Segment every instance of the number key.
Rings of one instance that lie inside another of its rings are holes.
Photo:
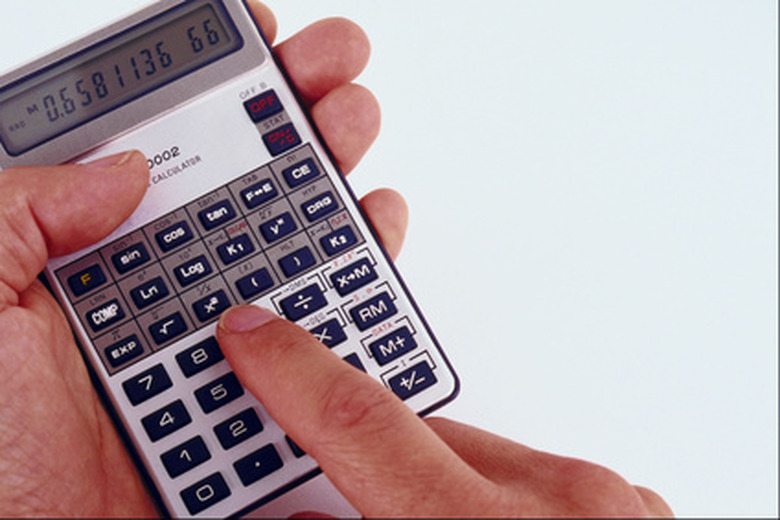
[[[172,381],[161,363],[139,374],[135,377],[123,383],[123,387],[130,401],[133,405],[137,405],[163,392],[172,386]]]
[[[162,454],[161,459],[170,477],[174,478],[186,472],[211,458],[211,456],[202,438],[198,436]]]
[[[214,431],[222,447],[227,450],[262,431],[263,426],[254,409],[249,408],[214,427]]]
[[[216,503],[230,496],[231,492],[224,478],[220,473],[215,473],[183,490],[180,494],[190,514],[194,515],[206,509]]]
[[[176,355],[176,360],[185,376],[189,378],[224,359],[224,357],[214,337],[210,337],[205,340]]]
[[[192,420],[186,408],[181,400],[177,400],[142,419],[142,424],[152,442],[154,442],[172,433],[189,424]]]
[[[195,391],[195,396],[198,402],[205,413],[209,413],[236,399],[244,394],[244,390],[234,373],[231,372],[202,387]]]

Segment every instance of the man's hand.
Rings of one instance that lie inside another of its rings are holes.
[[[625,517],[672,516],[671,510],[659,496],[645,488],[632,486],[616,473],[592,463],[540,452],[469,426],[443,419],[420,419],[385,387],[340,359],[306,331],[264,309],[248,306],[228,310],[222,317],[218,328],[218,342],[238,377],[296,443],[315,458],[326,475],[358,511],[368,517],[462,517],[485,516]]]
[[[0,172],[0,397],[0,516],[148,516],[157,514],[92,386],[63,312],[36,278],[49,258],[67,254],[102,239],[130,215],[140,201],[149,182],[145,159],[139,153],[129,153],[86,166],[18,168]],[[369,43],[357,25],[335,18],[315,24],[278,46],[279,55],[309,106],[316,123],[345,173],[356,165],[377,134],[379,127],[379,106],[368,90],[350,83],[363,68],[369,55]],[[370,193],[362,203],[391,252],[399,251],[406,224],[406,206],[396,193],[386,190]],[[252,8],[270,40],[276,35],[275,19],[267,8],[256,2]]]

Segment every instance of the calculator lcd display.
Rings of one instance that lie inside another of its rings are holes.
[[[173,10],[63,60],[15,84],[0,94],[0,139],[9,154],[19,155],[51,139],[190,73],[240,48],[243,40],[217,0],[188,2],[181,8]]]

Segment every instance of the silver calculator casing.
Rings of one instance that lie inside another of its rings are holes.
[[[248,392],[224,408],[204,414],[192,391],[231,371],[225,360],[194,377],[186,377],[177,369],[176,354],[214,334],[216,317],[205,324],[190,315],[188,333],[160,347],[146,336],[150,319],[140,318],[126,295],[132,283],[119,276],[109,264],[108,254],[141,235],[163,271],[176,264],[176,251],[164,256],[154,243],[150,227],[175,211],[189,216],[195,202],[232,195],[231,184],[257,171],[265,176],[273,164],[271,179],[282,186],[279,162],[298,153],[314,157],[342,205],[338,217],[354,226],[360,244],[330,259],[316,242],[320,232],[299,216],[304,241],[310,244],[320,259],[316,267],[290,279],[278,274],[274,288],[249,301],[238,296],[228,279],[219,281],[229,294],[231,304],[256,303],[284,315],[280,302],[305,286],[316,283],[325,293],[329,305],[297,322],[310,329],[328,317],[336,316],[347,331],[348,340],[332,349],[338,356],[356,355],[371,375],[388,385],[388,381],[417,363],[426,362],[437,383],[404,399],[413,410],[424,415],[453,399],[458,391],[458,379],[388,257],[299,102],[289,82],[248,9],[242,0],[220,1],[243,39],[240,49],[19,155],[11,155],[0,145],[0,170],[25,165],[48,165],[86,161],[136,148],[150,158],[162,158],[152,169],[149,190],[134,214],[104,241],[69,256],[49,260],[44,274],[72,325],[86,359],[141,470],[156,491],[163,512],[170,515],[220,517],[247,513],[319,473],[316,462],[308,456],[295,456],[280,429]],[[0,99],[4,90],[74,54],[81,53],[169,10],[201,0],[162,0],[55,52],[0,77]],[[212,426],[247,406],[256,410],[264,428],[257,438],[225,451],[214,438]],[[173,435],[151,442],[140,421],[174,398],[182,400],[194,420]],[[235,476],[234,461],[268,443],[274,446],[283,464],[280,470],[247,486]],[[211,459],[172,479],[161,462],[161,456],[196,434],[204,438]],[[172,388],[137,405],[129,403],[122,383],[162,362],[172,381]],[[364,331],[357,330],[348,310],[381,290],[390,295],[399,312],[384,323]],[[222,473],[230,488],[230,496],[194,513],[183,504],[180,492],[216,472]],[[102,350],[131,322],[144,341],[146,354],[125,366],[110,367]],[[96,258],[104,265],[113,293],[101,296],[102,288],[75,299],[65,280],[89,263],[85,258]],[[379,278],[344,298],[336,294],[329,275],[361,259],[370,261]],[[369,345],[401,324],[414,334],[416,349],[380,365]],[[84,311],[114,296],[128,308],[126,321],[99,333],[99,337],[84,324]],[[248,116],[243,102],[273,88],[285,110],[273,121],[253,122]],[[263,145],[262,134],[284,123],[293,123],[302,141],[300,147],[276,157]],[[307,197],[278,186],[293,207]],[[260,245],[265,265],[274,265],[279,255]],[[192,312],[181,288],[174,296],[186,315]],[[206,244],[206,234],[195,221],[196,235]],[[214,264],[220,265],[213,248],[204,245]],[[245,218],[255,228],[262,217]],[[206,281],[187,290],[208,289]],[[335,226],[326,218],[319,227]],[[174,148],[178,156],[168,158]]]

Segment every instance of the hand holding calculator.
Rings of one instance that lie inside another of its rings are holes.
[[[0,165],[5,168],[27,165],[85,162],[131,148],[143,150],[152,169],[151,183],[142,204],[118,230],[96,244],[49,261],[45,272],[75,331],[86,358],[141,466],[158,494],[162,511],[174,515],[226,516],[246,512],[305,481],[317,472],[317,463],[299,449],[243,387],[223,358],[213,332],[220,314],[232,305],[258,303],[305,328],[345,361],[371,374],[419,413],[428,412],[454,396],[458,382],[414,304],[305,115],[242,1],[197,0],[161,2],[44,58],[0,78]]]

